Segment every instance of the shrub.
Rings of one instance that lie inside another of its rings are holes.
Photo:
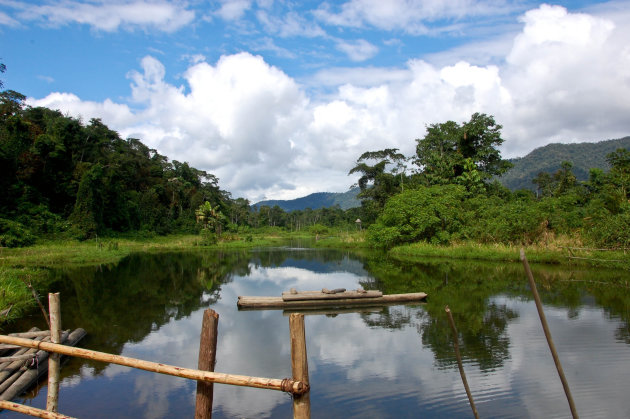
[[[603,217],[592,224],[588,230],[588,234],[593,242],[598,246],[612,248],[630,248],[630,210],[628,210],[616,214]]]
[[[14,221],[4,219],[0,219],[0,246],[5,247],[24,247],[32,245],[36,239],[34,235],[22,224]]]
[[[408,190],[393,197],[388,201],[381,215],[368,229],[368,239],[374,246],[388,248],[396,245],[423,240],[438,244],[446,243],[461,230],[464,217],[462,210],[462,202],[466,195],[466,191],[464,187],[456,185],[446,185],[443,186],[422,187],[418,189]]]
[[[210,230],[208,229],[202,229],[200,233],[201,239],[201,245],[209,246],[217,244],[218,240],[218,238],[216,234]]]

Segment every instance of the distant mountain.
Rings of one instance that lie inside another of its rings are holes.
[[[264,205],[272,207],[276,205],[288,212],[296,210],[303,210],[307,208],[315,209],[332,207],[338,204],[344,210],[351,208],[361,206],[360,202],[356,197],[359,192],[359,188],[354,188],[344,193],[336,193],[324,192],[314,193],[307,196],[291,200],[271,200],[261,201],[251,206],[259,207]]]
[[[515,166],[498,179],[502,184],[512,190],[523,189],[535,190],[536,186],[531,181],[541,172],[553,173],[559,169],[562,162],[569,161],[573,164],[573,172],[577,179],[583,181],[588,180],[590,168],[600,168],[608,171],[610,167],[606,161],[606,155],[620,148],[630,149],[630,136],[619,139],[603,141],[595,143],[585,143],[563,144],[554,143],[535,149],[524,157],[510,160]]]

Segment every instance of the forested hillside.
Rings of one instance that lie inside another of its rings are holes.
[[[524,189],[535,190],[536,186],[532,181],[541,172],[552,173],[560,169],[563,161],[570,161],[573,165],[573,173],[579,181],[586,181],[589,177],[590,168],[611,169],[605,157],[619,148],[630,149],[630,136],[624,138],[591,143],[560,144],[556,143],[537,148],[524,157],[508,160],[515,166],[498,179],[502,184],[512,190]]]
[[[0,234],[9,229],[20,234],[13,235],[28,242],[31,235],[62,233],[78,238],[87,238],[99,234],[137,230],[165,233],[176,231],[190,231],[195,229],[194,211],[205,201],[227,210],[232,204],[229,194],[219,188],[215,175],[191,167],[185,162],[172,161],[133,138],[123,139],[97,119],[90,120],[88,124],[46,108],[24,106],[24,96],[14,91],[5,91],[0,94],[0,229]]]

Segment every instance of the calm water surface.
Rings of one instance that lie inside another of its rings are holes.
[[[239,295],[278,295],[292,287],[301,290],[362,287],[392,293],[424,291],[430,293],[428,303],[392,306],[364,311],[306,315],[306,332],[311,389],[312,417],[402,418],[406,417],[443,418],[472,417],[454,357],[452,337],[443,308],[449,304],[456,322],[468,380],[481,418],[569,418],[570,412],[531,299],[521,265],[463,264],[438,259],[415,265],[394,262],[381,255],[294,247],[247,251],[178,253],[133,255],[115,266],[54,271],[55,289],[61,292],[64,328],[84,327],[90,335],[81,343],[86,348],[196,369],[203,309],[212,308],[220,314],[216,372],[278,378],[291,377],[288,316],[281,311],[239,311],[235,305]],[[533,267],[550,327],[581,418],[630,418],[630,293],[628,272],[575,270]],[[82,359],[71,359],[62,370],[59,412],[80,418],[164,418],[193,417],[196,382]],[[291,397],[276,391],[215,385],[213,414],[215,418],[292,417]],[[15,401],[45,409],[46,384]],[[40,316],[36,313],[12,327],[23,331],[36,323],[42,327]],[[1,417],[24,417],[6,410]]]

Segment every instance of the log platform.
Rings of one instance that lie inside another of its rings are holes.
[[[23,393],[37,383],[38,379],[48,372],[48,352],[34,348],[25,348],[13,345],[0,344],[0,400],[10,401]],[[42,342],[51,342],[50,331],[43,331],[33,328],[29,332],[12,334],[8,336],[30,339]],[[62,333],[61,340],[64,345],[75,346],[86,334],[84,329],[79,328],[73,331],[67,330]]]
[[[419,302],[426,299],[427,294],[422,292],[414,293],[384,295],[379,291],[365,291],[361,290],[351,291],[346,291],[345,289],[329,290],[324,289],[321,291],[298,291],[292,290],[288,292],[283,292],[282,297],[264,297],[238,296],[237,306],[241,309],[252,309],[256,310],[265,309],[298,309],[328,307],[373,306],[414,302]]]

